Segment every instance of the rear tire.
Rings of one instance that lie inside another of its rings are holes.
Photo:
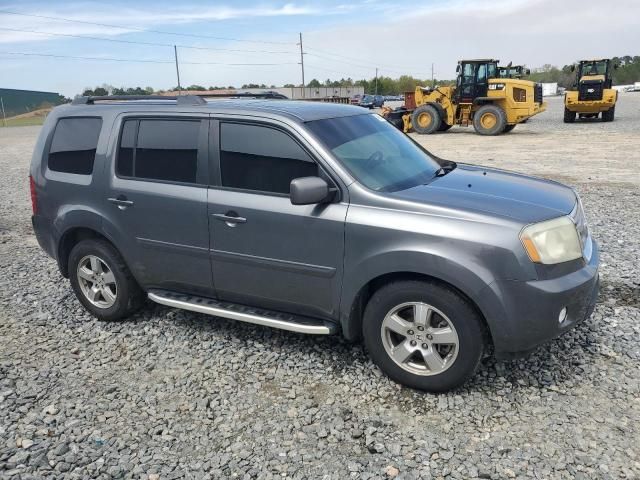
[[[615,106],[612,107],[612,108],[607,111],[603,112],[602,113],[602,121],[605,122],[610,122],[614,120],[615,114]]]
[[[444,392],[460,386],[474,374],[480,362],[486,343],[482,321],[476,310],[452,288],[435,282],[417,281],[397,281],[389,284],[377,290],[366,305],[363,321],[363,335],[365,345],[374,363],[393,380],[409,387],[431,392]],[[422,322],[415,322],[415,318],[429,319]]]
[[[473,117],[473,124],[477,133],[481,135],[491,136],[501,134],[504,130],[507,123],[506,116],[503,110],[498,105],[487,104],[479,108],[475,113]]]
[[[503,131],[503,133],[508,133],[512,131],[516,126],[516,124],[512,124],[514,125],[506,125]]]
[[[414,131],[420,134],[431,134],[438,130],[442,121],[436,108],[431,105],[421,105],[414,110],[411,119],[412,126]]]
[[[100,320],[111,321],[124,319],[141,307],[144,301],[144,293],[139,287],[118,251],[108,241],[97,239],[89,239],[80,242],[74,246],[69,255],[68,269],[71,285],[78,299],[87,310]]]
[[[564,110],[564,123],[574,123],[576,118],[576,112],[571,111],[565,107]]]

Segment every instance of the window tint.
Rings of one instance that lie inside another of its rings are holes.
[[[123,176],[133,176],[133,159],[136,136],[137,120],[129,120],[124,123],[117,160],[117,174]]]
[[[117,173],[122,176],[130,176],[141,178],[191,183],[196,183],[197,167],[198,143],[200,124],[200,120],[129,120],[124,123],[119,149],[117,168]]]
[[[101,118],[62,118],[57,123],[49,151],[48,162],[48,168],[53,171],[87,175],[92,173],[98,140],[102,122]]]
[[[283,132],[272,128],[253,125],[221,123],[221,150],[220,157],[222,186],[273,193],[289,194],[291,180],[302,177],[318,175],[318,166],[308,155],[297,142]]]

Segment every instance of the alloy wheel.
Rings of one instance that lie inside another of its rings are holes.
[[[459,340],[457,332],[453,324],[445,314],[431,305],[420,302],[408,302],[396,306],[389,311],[382,322],[381,329],[382,342],[386,352],[393,361],[404,370],[417,375],[428,376],[440,374],[452,366],[456,359],[459,351]]]
[[[96,307],[105,309],[111,307],[115,303],[117,296],[117,283],[113,272],[104,260],[94,255],[87,255],[81,259],[78,264],[77,273],[78,283],[83,294],[90,303]]]

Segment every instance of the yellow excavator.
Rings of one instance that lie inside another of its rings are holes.
[[[598,59],[594,60],[583,60],[578,63],[577,71],[573,89],[565,92],[564,105],[564,123],[574,123],[577,114],[580,118],[596,118],[602,113],[602,122],[609,122],[614,120],[617,97],[617,91],[612,88],[612,72],[619,66],[608,59]],[[571,70],[576,72],[576,66],[572,65]]]
[[[383,116],[406,133],[412,130],[421,134],[428,134],[447,130],[454,125],[468,126],[472,124],[476,132],[482,135],[497,135],[511,131],[516,125],[545,110],[546,106],[542,98],[542,86],[533,82],[516,78],[499,78],[498,60],[489,59],[463,60],[458,63],[456,86],[416,87],[415,92],[405,93],[405,105],[399,109],[383,112]]]

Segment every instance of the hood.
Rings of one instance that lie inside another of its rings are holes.
[[[572,189],[555,182],[499,170],[458,164],[457,168],[444,176],[435,178],[431,183],[414,187],[403,191],[395,192],[389,195],[403,200],[437,205],[511,218],[526,224],[542,221],[568,214],[572,211],[576,203],[576,196]]]

